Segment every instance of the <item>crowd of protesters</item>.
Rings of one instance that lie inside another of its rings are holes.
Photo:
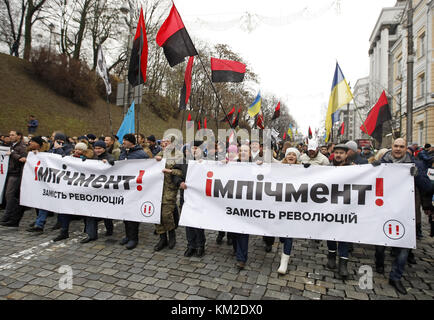
[[[185,159],[222,161],[217,155],[224,154],[224,161],[253,162],[259,165],[267,161],[285,164],[309,166],[341,166],[370,164],[376,166],[382,163],[415,163],[416,170],[411,171],[415,181],[416,234],[419,241],[422,237],[422,210],[427,215],[431,228],[430,236],[433,236],[433,185],[426,172],[433,166],[434,148],[427,144],[422,148],[413,143],[407,144],[403,138],[394,140],[390,149],[375,150],[370,146],[361,147],[354,141],[345,141],[339,144],[331,143],[319,146],[316,141],[311,140],[307,143],[279,142],[266,150],[258,139],[242,143],[205,143],[197,141],[181,146],[181,157]],[[3,203],[4,212],[0,224],[5,227],[18,227],[26,208],[22,207],[19,202],[22,171],[29,152],[45,152],[80,158],[84,161],[103,161],[115,166],[115,161],[127,161],[131,159],[154,159],[159,162],[165,155],[165,149],[173,143],[169,136],[159,140],[152,136],[126,134],[120,142],[117,136],[110,135],[97,137],[93,133],[77,137],[67,137],[63,132],[53,132],[50,137],[27,135],[11,130],[8,135],[0,135],[0,146],[10,147],[10,158]],[[185,180],[188,168],[187,161],[179,161],[167,158],[164,176],[161,215],[161,223],[155,226],[155,234],[159,235],[159,240],[153,249],[158,252],[166,247],[173,249],[176,244],[176,231],[184,199],[184,192],[188,187]],[[106,228],[106,236],[113,235],[113,220],[62,214],[57,214],[57,221],[52,230],[60,229],[59,233],[52,241],[60,241],[69,238],[69,227],[71,220],[80,219],[84,220],[86,237],[80,243],[92,242],[98,238],[97,227],[99,220],[103,220]],[[337,269],[340,278],[345,279],[349,275],[347,261],[353,247],[352,243],[328,241],[327,269]],[[392,248],[391,253],[395,258],[389,277],[389,282],[399,293],[406,294],[406,290],[400,281],[406,263],[416,263],[412,250],[401,248]],[[216,241],[219,246],[226,235],[226,244],[232,246],[236,259],[236,268],[245,269],[248,257],[249,234],[219,232]],[[186,257],[196,256],[201,258],[205,253],[206,234],[204,229],[186,227],[187,247],[184,253]],[[139,240],[139,222],[124,221],[125,237],[119,242],[127,249],[135,249]],[[36,208],[36,218],[25,230],[35,234],[43,233],[47,217],[53,217],[56,213]],[[283,246],[278,274],[286,274],[294,238],[279,238]],[[385,247],[375,245],[375,265],[377,273],[384,273]],[[270,252],[275,241],[275,237],[263,237],[265,251]]]

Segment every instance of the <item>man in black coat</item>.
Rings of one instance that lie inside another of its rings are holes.
[[[142,159],[148,159],[149,157],[144,151],[142,147],[136,143],[136,137],[132,134],[126,134],[123,138],[123,148],[120,155],[119,160]],[[126,249],[130,250],[135,248],[138,244],[138,240],[139,222],[131,221],[124,221],[125,229],[126,236],[121,240],[120,245],[126,245]]]
[[[12,144],[9,152],[5,153],[9,156],[9,160],[7,176],[5,187],[5,195],[6,205],[4,215],[1,224],[2,226],[11,227],[18,227],[20,221],[24,213],[25,208],[19,205],[20,197],[20,187],[23,168],[26,160],[27,154],[26,146],[23,141],[23,137],[22,133],[15,131],[10,131],[9,136]]]
[[[205,252],[205,242],[206,242],[204,229],[197,228],[191,227],[186,227],[187,248],[183,256],[190,257],[194,254],[198,257],[202,257]],[[180,203],[181,209],[184,202],[184,192],[187,188],[185,182],[188,166],[188,165],[184,156],[184,164],[175,164],[174,169],[178,169],[182,171],[182,176],[173,175],[171,176],[172,180],[181,191],[181,196]],[[203,157],[203,152],[200,148],[202,141],[195,141],[191,149],[191,155],[194,160],[201,160]]]

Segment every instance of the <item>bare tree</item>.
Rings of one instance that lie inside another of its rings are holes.
[[[39,14],[43,6],[46,2],[46,0],[27,0],[27,9],[25,17],[25,32],[24,37],[25,41],[24,48],[24,59],[29,61],[31,52],[32,32],[32,28],[35,22],[44,18]]]
[[[22,31],[24,23],[24,18],[26,10],[27,4],[25,0],[3,0],[0,4],[0,41],[5,42],[8,46],[10,50],[10,54],[18,57],[20,43],[22,35]]]
[[[89,14],[90,14],[88,23],[89,27],[88,28],[90,35],[92,44],[93,58],[93,65],[92,69],[96,68],[98,48],[99,45],[101,45],[109,39],[115,37],[116,33],[114,26],[115,26],[119,23],[119,19],[118,8],[114,6],[113,2],[110,2],[106,0],[94,0],[91,6]]]

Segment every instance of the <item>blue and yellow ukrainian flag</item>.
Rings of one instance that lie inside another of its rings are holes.
[[[330,132],[332,125],[332,114],[336,112],[336,110],[349,103],[353,98],[353,96],[346,80],[337,62],[330,96],[326,118],[326,143],[329,139]]]
[[[290,135],[290,137],[293,141],[293,137],[292,126],[290,123],[288,130],[288,135]]]
[[[258,94],[256,98],[249,108],[248,109],[248,113],[250,117],[254,117],[257,113],[258,114],[261,108],[261,96],[259,91]]]

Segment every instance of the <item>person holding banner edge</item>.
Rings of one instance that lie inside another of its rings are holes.
[[[283,275],[286,274],[292,248],[292,244],[293,238],[283,238],[281,237],[279,241],[283,243],[283,247],[281,257],[280,265],[277,271],[278,273]],[[284,164],[299,164],[300,156],[300,152],[295,148],[291,147],[286,149],[285,156],[281,163]]]
[[[161,220],[159,225],[156,225],[156,231],[160,236],[159,242],[155,245],[154,250],[158,251],[162,250],[166,245],[170,249],[174,248],[176,241],[176,234],[175,232],[176,226],[174,218],[174,213],[176,206],[176,200],[178,189],[176,185],[172,180],[171,176],[174,175],[182,176],[182,171],[173,167],[177,164],[181,162],[171,157],[167,159],[165,169],[163,169],[164,177],[161,212]],[[163,149],[155,157],[156,161],[161,161],[167,150],[175,151],[175,148],[172,142],[170,135],[169,137],[164,137],[161,144]]]
[[[183,255],[186,257],[191,257],[194,253],[198,257],[202,257],[205,253],[205,243],[206,241],[204,229],[197,228],[191,227],[186,227],[187,248]],[[184,154],[184,164],[177,164],[172,168],[182,170],[182,176],[172,175],[172,180],[181,191],[180,194],[180,207],[182,208],[184,201],[184,192],[187,188],[185,182],[188,166],[185,151]],[[199,161],[203,158],[203,152],[200,147],[203,142],[201,141],[194,141],[193,145],[190,151],[193,159]]]
[[[99,141],[94,142],[94,153],[95,155],[93,159],[102,161],[111,165],[114,165],[114,157],[106,151],[107,147],[104,141]],[[97,230],[99,218],[91,217],[86,217],[85,232],[87,233],[87,237],[81,240],[80,243],[87,243],[91,241],[94,241],[98,239],[98,230]],[[103,219],[106,229],[106,236],[111,236],[113,233],[113,219]]]
[[[144,159],[148,159],[149,157],[144,151],[142,147],[136,144],[136,139],[134,134],[126,134],[123,138],[123,148],[120,155],[119,160]],[[131,221],[124,221],[125,229],[125,237],[121,240],[120,244],[125,245],[126,249],[130,250],[135,248],[138,244],[138,240],[139,222]]]
[[[347,268],[349,248],[349,244],[346,242],[340,242],[333,241],[327,240],[328,253],[328,257],[327,268],[332,269],[336,269],[336,249],[339,255],[339,260],[338,273],[342,279],[346,279],[349,274]],[[348,152],[349,148],[347,144],[339,144],[334,147],[333,152],[333,158],[332,162],[329,166],[343,166],[350,165],[347,161]]]
[[[12,144],[9,151],[5,154],[10,156],[9,157],[8,169],[6,181],[4,188],[5,194],[6,205],[4,214],[1,225],[8,227],[18,227],[21,219],[24,213],[24,208],[20,204],[20,193],[21,179],[24,165],[27,155],[26,147],[23,141],[23,134],[17,131],[12,130],[9,134],[10,140]]]
[[[409,248],[396,248],[396,257],[392,264],[392,268],[389,277],[389,284],[393,286],[398,292],[405,295],[407,292],[401,281],[409,253]],[[413,159],[406,151],[406,140],[402,138],[398,138],[392,142],[392,150],[385,153],[381,160],[372,162],[373,167],[379,165],[382,163],[414,163]],[[385,255],[384,255],[386,247],[377,245],[375,248],[375,259],[376,271],[381,274],[384,273],[384,261]],[[410,172],[412,176],[417,176],[417,170],[415,166],[412,166]]]

